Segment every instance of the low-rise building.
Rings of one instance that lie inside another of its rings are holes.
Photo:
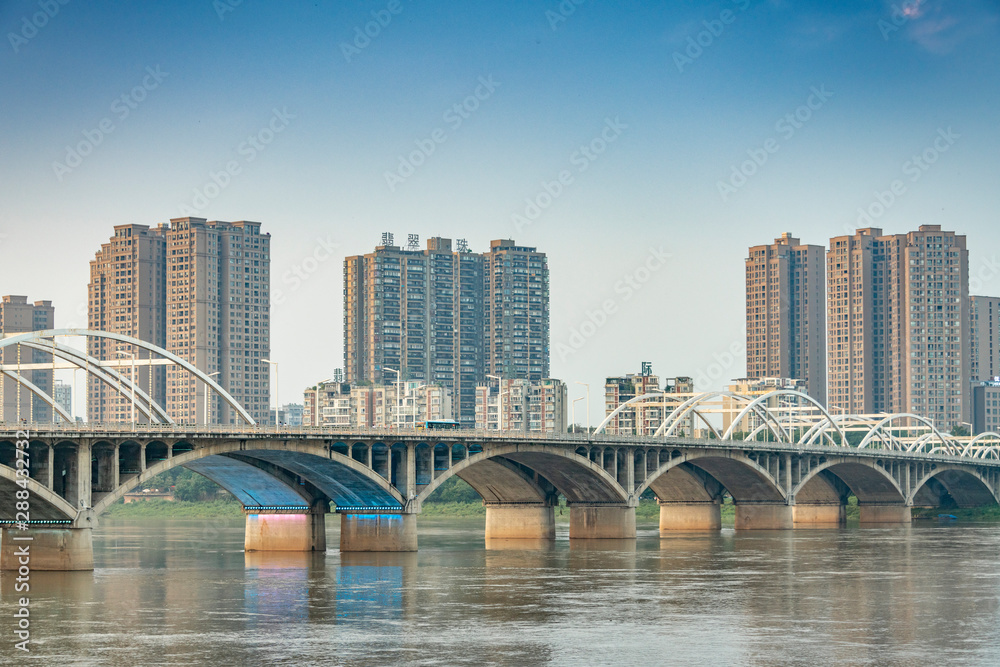
[[[402,383],[349,385],[341,382],[326,382],[307,389],[304,393],[303,424],[309,426],[383,428],[404,428],[413,427],[419,422],[429,420],[449,420],[454,418],[454,403],[451,389],[441,385],[429,385],[416,381],[407,381]]]
[[[629,401],[645,395],[666,394],[692,394],[694,390],[693,380],[686,376],[665,379],[661,388],[660,377],[653,374],[650,362],[643,362],[641,372],[637,374],[606,378],[605,387],[605,415],[610,416],[620,407]],[[676,406],[676,401],[658,400],[652,395],[649,400],[637,401],[614,415],[605,430],[610,433],[638,435],[654,435]],[[679,426],[678,434],[692,435],[694,423],[693,415],[684,418],[684,423]]]
[[[568,427],[566,416],[567,411],[566,386],[560,379],[544,378],[536,381],[521,379],[505,379],[493,384],[482,384],[476,388],[476,429],[514,431],[536,433],[565,433]]]

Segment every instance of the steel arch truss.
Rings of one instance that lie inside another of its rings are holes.
[[[0,349],[13,346],[23,347],[52,354],[53,364],[57,358],[67,362],[115,390],[126,400],[133,401],[136,409],[152,423],[175,423],[163,408],[158,404],[131,379],[125,377],[113,367],[85,353],[57,342],[55,337],[72,336],[107,339],[126,344],[146,351],[152,361],[154,355],[188,372],[214,391],[248,424],[255,425],[255,421],[238,401],[209,376],[185,360],[160,347],[133,337],[104,331],[83,329],[50,329],[0,337]],[[8,364],[3,367],[3,374],[12,378],[50,406],[65,420],[72,422],[72,417],[59,407],[54,398],[27,380],[17,367]]]

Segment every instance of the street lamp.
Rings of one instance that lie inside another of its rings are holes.
[[[575,433],[576,426],[575,411],[575,406],[578,401],[585,400],[585,397],[578,397],[572,401],[572,422],[573,432]]]
[[[590,415],[590,388],[589,384],[577,381],[576,384],[586,387],[587,395],[586,394],[587,420],[587,432],[589,438],[591,426]]]
[[[397,378],[396,382],[397,406],[395,420],[395,427],[399,429],[399,413],[401,409],[400,383],[401,379],[401,375],[399,370],[386,367],[383,366],[382,370],[395,373]]]
[[[208,425],[209,423],[209,401],[208,399],[210,391],[211,391],[210,386],[207,381],[204,382],[205,386],[204,406],[205,424]],[[220,374],[220,372],[213,372],[206,377],[210,378]]]
[[[131,357],[131,372],[130,376],[131,394],[131,419],[134,430],[136,422],[135,407],[135,368],[136,354],[133,352],[127,352],[119,350],[116,354],[123,355],[127,355]]]
[[[278,362],[272,361],[268,359],[261,359],[262,364],[263,363],[269,364],[274,366],[275,382],[275,426],[278,427],[278,417],[280,409],[280,394],[279,385],[278,366]]]

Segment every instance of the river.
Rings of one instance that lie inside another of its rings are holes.
[[[650,665],[997,665],[1000,661],[1000,525],[920,522],[900,527],[805,531],[680,534],[661,540],[655,524],[641,524],[637,541],[570,542],[563,524],[554,544],[484,544],[483,519],[421,518],[418,554],[339,554],[336,516],[330,517],[326,555],[243,553],[241,521],[106,520],[95,533],[96,571],[81,573],[31,573],[32,653],[15,655],[13,644],[14,579],[7,572],[1,579],[3,663],[58,665]]]

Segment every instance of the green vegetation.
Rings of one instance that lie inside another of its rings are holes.
[[[103,516],[109,518],[224,518],[243,519],[243,514],[241,504],[234,500],[194,501],[169,501],[156,499],[125,504],[121,502],[112,505]]]
[[[980,521],[987,522],[1000,521],[1000,506],[993,505],[985,507],[964,509],[958,508],[952,508],[948,509],[940,508],[912,508],[912,517],[915,519],[935,519],[941,514],[949,514],[954,516],[960,521]]]

